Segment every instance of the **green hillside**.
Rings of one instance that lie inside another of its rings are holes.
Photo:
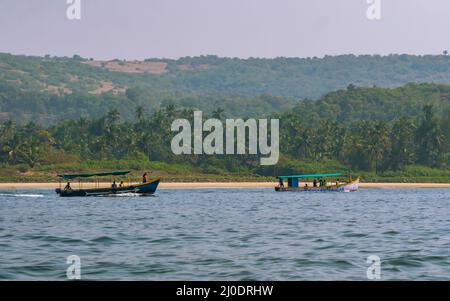
[[[329,93],[317,101],[305,101],[296,106],[292,111],[303,119],[306,123],[316,123],[322,120],[348,124],[354,121],[362,120],[371,121],[391,121],[400,117],[409,117],[414,118],[421,116],[424,105],[430,105],[434,106],[436,113],[439,117],[444,117],[444,114],[448,114],[448,109],[450,105],[450,85],[434,84],[408,84],[404,86],[396,88],[383,88],[377,87],[369,88],[350,85],[345,89]]]
[[[320,58],[304,58],[249,59],[223,58],[213,56],[189,57],[176,60],[160,59],[150,59],[143,61],[98,61],[77,56],[70,58],[20,56],[0,53],[0,121],[10,119],[23,122],[32,120],[46,125],[55,123],[59,120],[96,117],[104,114],[111,108],[117,109],[126,120],[133,120],[135,106],[144,106],[149,113],[170,105],[185,108],[197,108],[209,113],[223,108],[225,116],[256,117],[289,110],[304,99],[318,99],[330,92],[340,90],[324,97],[315,113],[321,115],[339,114],[338,119],[345,120],[345,107],[350,105],[358,98],[369,101],[371,106],[369,111],[353,118],[373,117],[372,108],[377,106],[379,101],[388,103],[392,97],[403,97],[404,105],[410,101],[425,102],[424,98],[410,100],[409,95],[390,95],[394,93],[402,94],[401,90],[377,91],[378,99],[371,99],[369,95],[340,96],[348,85],[371,87],[397,87],[409,83],[450,83],[450,56],[426,56],[395,55],[387,56],[359,56],[349,55]],[[342,110],[328,105],[330,98],[337,99]],[[414,106],[414,115],[420,110],[419,106]]]
[[[71,58],[29,57],[0,54],[0,181],[27,181],[31,175],[34,180],[50,179],[58,171],[94,170],[117,168],[139,171],[146,167],[165,179],[189,180],[202,179],[263,179],[279,173],[340,171],[359,174],[370,180],[448,182],[450,175],[450,84],[450,59],[446,56],[343,56],[318,59],[226,59],[212,56],[174,60],[149,60],[141,62],[112,61],[102,62],[75,57]],[[176,156],[170,151],[171,137],[170,124],[176,118],[192,118],[193,109],[204,110],[204,118],[249,117],[280,118],[280,162],[275,166],[260,166],[256,156]]]
[[[191,180],[193,171],[202,179],[227,179],[269,177],[278,174],[303,172],[307,173],[340,171],[364,175],[365,179],[375,180],[448,182],[450,177],[450,107],[448,93],[450,86],[427,84],[418,84],[392,89],[351,87],[346,90],[334,92],[315,102],[306,102],[295,109],[269,116],[280,119],[280,160],[276,166],[259,166],[259,157],[254,155],[220,156],[174,155],[171,150],[171,141],[174,135],[170,128],[174,118],[185,118],[192,120],[194,111],[171,105],[151,113],[146,113],[142,107],[136,107],[134,122],[126,121],[116,109],[109,110],[107,114],[94,118],[61,121],[54,125],[45,127],[35,123],[19,124],[9,121],[0,123],[0,180],[24,181],[32,174],[39,179],[51,177],[55,171],[74,171],[118,168],[138,171],[150,167],[156,174],[166,179]],[[204,118],[215,117],[224,120],[224,114],[218,110],[211,114],[205,114]],[[322,111],[324,105],[334,109]]]

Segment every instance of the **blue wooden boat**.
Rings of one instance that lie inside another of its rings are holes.
[[[112,196],[128,194],[134,194],[138,195],[145,196],[151,195],[155,193],[159,184],[160,179],[147,183],[138,184],[134,185],[122,186],[113,186],[105,188],[77,189],[67,188],[61,189],[61,180],[60,183],[60,188],[56,189],[56,193],[63,197],[78,197],[101,196]],[[112,172],[93,173],[71,174],[61,174],[57,176],[62,180],[70,181],[74,179],[95,177],[108,176],[121,176],[125,175],[129,173],[129,171],[116,171]]]
[[[277,187],[275,187],[275,191],[280,192],[353,192],[358,191],[359,187],[360,179],[352,180],[351,178],[347,181],[341,181],[340,179],[343,175],[340,173],[333,173],[331,174],[310,174],[300,175],[278,176],[277,178],[279,182]],[[287,180],[287,185],[285,185],[285,180]]]

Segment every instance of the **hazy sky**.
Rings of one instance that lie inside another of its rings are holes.
[[[367,0],[81,0],[81,20],[68,20],[66,16],[67,0],[0,0],[0,52],[10,52],[15,54],[72,56],[73,54],[100,59],[111,59],[115,58],[136,59],[159,57],[173,58],[209,54],[230,57],[275,57],[279,56],[302,57],[353,53],[358,54],[387,54],[391,53],[436,54],[450,48],[450,0],[382,0],[381,20],[371,21],[366,17]]]

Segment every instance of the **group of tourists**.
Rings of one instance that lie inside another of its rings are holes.
[[[320,178],[318,179],[314,179],[313,183],[313,187],[315,188],[320,187],[327,187],[328,185],[328,183],[326,179],[324,178]],[[278,187],[284,188],[284,183],[283,179],[279,179],[279,182]],[[336,186],[338,186],[340,182],[340,179],[337,179],[335,183]],[[308,184],[306,183],[304,187],[307,188],[309,188]]]
[[[120,188],[124,187],[124,183],[122,180],[119,185],[120,186],[117,186],[116,181],[113,181],[112,185],[112,189],[117,189],[118,187]],[[145,172],[142,177],[142,183],[147,183],[148,179],[147,178],[147,172]]]
[[[327,179],[323,178],[318,179],[320,180],[314,179],[313,183],[313,187],[327,187],[328,185]],[[335,183],[336,186],[338,186],[340,182],[340,179],[337,179]]]
[[[115,189],[124,187],[124,182],[122,181],[121,180],[118,186],[116,182],[117,181],[113,181],[112,185],[111,186],[112,189]],[[64,191],[68,192],[72,191],[71,184],[70,182],[67,182],[66,187],[65,185]],[[142,177],[142,183],[147,183],[148,181],[147,172],[145,172]]]
[[[323,178],[318,179],[320,180],[314,179],[313,183],[313,187],[326,187],[327,185],[327,180]]]

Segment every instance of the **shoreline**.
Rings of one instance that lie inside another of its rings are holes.
[[[205,189],[220,188],[229,189],[233,188],[237,189],[242,188],[254,189],[271,188],[275,187],[278,183],[274,182],[167,182],[165,183],[160,183],[158,188],[163,189]],[[413,189],[418,188],[450,188],[450,183],[370,183],[360,183],[360,188],[409,188]],[[17,189],[54,189],[59,188],[60,183],[0,183],[0,190]],[[104,183],[83,183],[81,187],[84,188],[107,187],[112,184],[106,182]],[[79,184],[75,182],[71,184],[74,189],[79,189]]]

